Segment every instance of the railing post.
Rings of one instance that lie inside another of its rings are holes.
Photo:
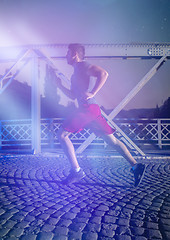
[[[32,83],[31,102],[31,106],[32,124],[32,149],[34,154],[40,153],[41,151],[41,130],[40,111],[40,88],[38,66],[38,57],[34,54],[33,53],[32,66]]]
[[[158,145],[161,150],[162,148],[162,144],[161,131],[161,119],[157,119],[158,129]]]
[[[0,120],[0,149],[2,149],[2,122]]]
[[[53,125],[54,123],[52,118],[50,119],[49,128],[49,138],[50,148],[53,149],[54,147],[54,129]]]

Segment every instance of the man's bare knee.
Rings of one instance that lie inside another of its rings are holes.
[[[118,145],[118,139],[112,134],[108,135],[105,135],[101,137],[105,140],[103,141],[105,141],[110,145],[111,144]]]
[[[67,131],[62,128],[60,128],[57,133],[57,136],[59,140],[63,140],[67,138],[71,133]]]

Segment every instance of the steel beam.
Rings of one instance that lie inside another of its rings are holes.
[[[59,70],[57,66],[56,61],[54,61],[52,57],[50,57],[49,53],[44,50],[46,49],[34,49],[34,51],[38,56],[43,58],[48,65],[52,67],[55,70],[55,74],[69,86],[70,86],[70,82],[64,74]]]
[[[25,50],[23,54],[22,51],[19,57],[16,61],[10,68],[3,76],[0,80],[0,93],[1,95],[3,91],[4,93],[4,91],[9,85],[16,76],[18,75],[19,71],[16,72],[16,74],[12,75],[9,76],[10,72],[14,69],[16,68],[17,64],[21,62],[30,52],[32,50],[28,49],[26,51]],[[6,80],[7,78],[7,82],[3,85],[3,81]],[[25,63],[24,64],[25,66]]]
[[[128,142],[130,144],[143,156],[143,153],[118,127],[112,120],[143,87],[151,78],[170,55],[170,44],[168,43],[161,44],[157,43],[147,43],[145,44],[134,43],[130,44],[84,44],[86,48],[86,58],[120,58],[124,59],[135,58],[161,58],[154,66],[142,79],[136,86],[121,102],[108,116],[103,112],[103,114],[108,121],[121,133]],[[24,50],[24,55],[21,56],[3,77],[0,81],[1,86],[2,85],[2,81],[6,78],[10,71],[15,67],[17,63],[23,60],[29,52],[31,50],[33,50],[35,54],[33,54],[33,66],[32,89],[32,131],[33,135],[32,140],[32,147],[35,153],[41,152],[40,135],[40,95],[38,71],[38,58],[43,58],[51,67],[55,69],[56,75],[68,84],[70,85],[70,81],[62,74],[55,63],[54,58],[64,58],[66,50],[67,44],[54,44],[52,45],[32,45],[17,47],[13,52],[11,47],[9,52],[5,50],[8,48],[0,48],[0,61],[9,61],[13,58],[16,59],[18,55],[18,50]],[[77,152],[81,152],[92,142],[96,135],[92,134],[77,150]],[[9,55],[11,57],[9,60]],[[10,54],[13,53],[13,56]]]
[[[32,78],[31,103],[31,109],[32,127],[32,150],[34,154],[37,154],[41,152],[41,131],[40,112],[40,85],[38,69],[38,57],[33,52],[32,63]]]
[[[164,55],[152,68],[130,92],[120,103],[108,116],[103,112],[103,115],[104,113],[106,119],[113,124],[112,121],[113,118],[126,106],[129,102],[144,86],[153,76],[157,71],[160,67],[167,57],[167,54]],[[95,138],[96,137],[95,134],[91,134],[82,144],[77,150],[76,152],[78,153],[82,153],[82,151],[84,151]],[[143,155],[144,153],[137,147],[135,143],[125,136],[125,137],[139,153]],[[117,129],[116,124],[114,124],[114,125]]]
[[[84,45],[86,49],[86,57],[89,58],[121,58],[125,59],[132,58],[155,58],[164,56],[170,48],[170,43],[130,43],[128,44],[84,44]],[[49,57],[54,58],[65,58],[66,51],[68,45],[66,44],[44,44],[42,45],[31,45],[11,47],[0,47],[0,61],[10,61],[17,58],[18,55],[21,50],[29,49],[40,50],[45,49],[48,54]],[[170,57],[170,51],[167,56]]]

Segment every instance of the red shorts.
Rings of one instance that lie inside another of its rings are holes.
[[[85,104],[82,106],[74,112],[64,121],[63,126],[63,127],[66,131],[74,133],[78,133],[79,132],[85,128],[89,128],[92,131],[97,135],[107,135],[111,134],[115,132],[115,129],[111,128],[108,124],[104,117],[101,115],[101,111],[98,105],[96,104]]]

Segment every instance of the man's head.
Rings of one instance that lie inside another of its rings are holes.
[[[84,60],[85,54],[85,49],[83,45],[76,43],[72,43],[74,44],[70,44],[68,45],[68,49],[67,56],[66,54],[68,64],[72,64],[71,65],[76,62],[78,62]]]

